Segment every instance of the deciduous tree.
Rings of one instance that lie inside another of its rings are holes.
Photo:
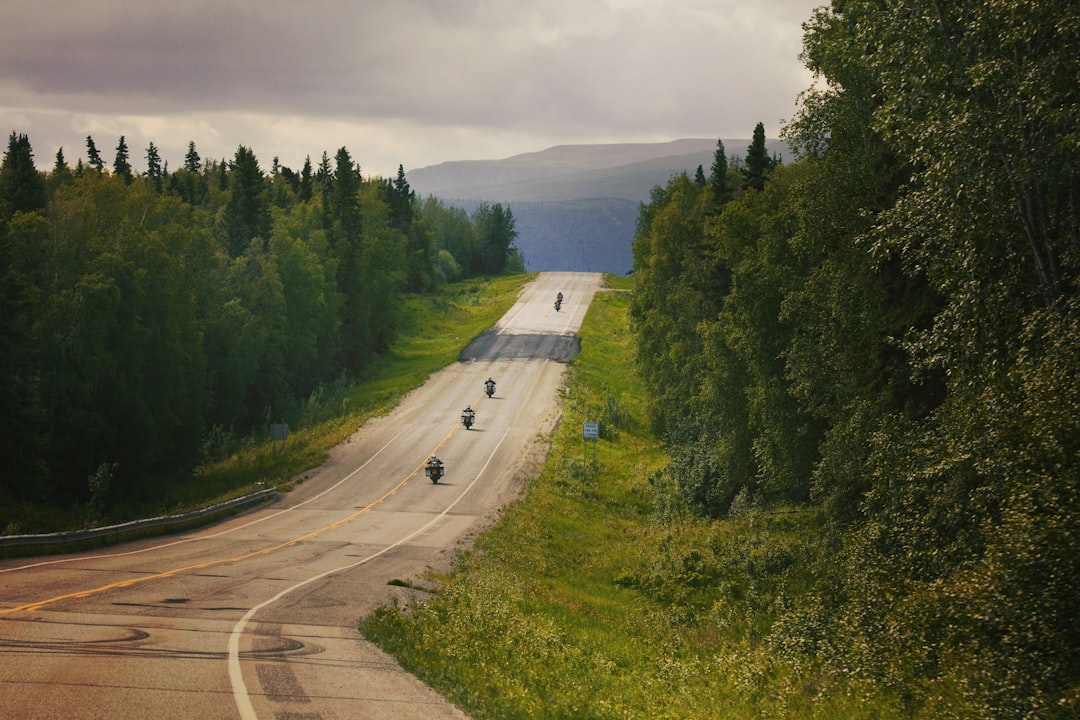
[[[497,274],[502,273],[512,252],[517,235],[513,214],[509,207],[504,208],[501,203],[490,204],[485,202],[480,204],[474,211],[472,217],[476,230],[476,243],[473,247],[472,271],[477,274]]]

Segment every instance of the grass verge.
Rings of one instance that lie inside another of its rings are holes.
[[[549,459],[524,496],[456,562],[454,570],[427,601],[381,608],[362,621],[360,631],[477,720],[501,718],[745,718],[778,717],[850,718],[895,717],[873,688],[835,687],[829,669],[804,649],[786,647],[775,631],[796,598],[808,595],[815,580],[811,571],[824,551],[817,542],[820,519],[811,509],[750,509],[726,521],[706,522],[682,514],[658,471],[667,462],[662,446],[648,431],[642,388],[632,369],[632,346],[627,324],[628,292],[598,293],[581,329],[582,352],[573,363],[564,396],[562,421],[554,432]],[[601,422],[601,436],[594,449],[581,438],[583,421]]]
[[[330,449],[346,439],[371,417],[386,414],[396,406],[402,397],[425,382],[431,374],[455,362],[468,344],[496,323],[515,302],[522,288],[534,275],[520,275],[463,281],[446,286],[433,295],[408,296],[402,308],[402,332],[387,354],[375,360],[361,381],[322,387],[308,400],[301,427],[290,431],[287,453],[278,453],[268,441],[231,456],[224,462],[200,466],[196,474],[207,488],[246,488],[259,481],[286,490],[307,471],[321,465]],[[214,492],[202,491],[201,496],[215,496]]]

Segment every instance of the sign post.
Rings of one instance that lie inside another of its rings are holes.
[[[271,432],[271,438],[273,445],[275,456],[277,451],[277,443],[280,442],[281,444],[283,455],[287,452],[286,442],[288,435],[288,424],[271,424],[270,428]]]
[[[588,456],[587,449],[589,440],[593,441],[594,454],[593,455],[593,468],[595,469],[597,462],[597,443],[599,436],[599,422],[584,422],[582,434],[583,436],[583,462],[587,467],[588,463]]]

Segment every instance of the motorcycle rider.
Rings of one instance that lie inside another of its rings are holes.
[[[488,397],[490,397],[494,394],[496,383],[490,376],[485,382],[485,387]]]
[[[462,421],[466,428],[470,429],[475,419],[475,411],[471,407],[471,405],[468,405],[462,413]]]

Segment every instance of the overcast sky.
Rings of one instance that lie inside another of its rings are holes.
[[[749,138],[759,120],[773,139],[795,110],[798,94],[810,86],[811,77],[799,61],[803,23],[824,0],[102,0],[6,0],[0,30],[0,131],[29,134],[37,165],[50,168],[60,146],[70,166],[86,156],[86,136],[91,134],[102,157],[111,167],[120,135],[125,136],[133,168],[144,172],[146,148],[152,141],[173,170],[181,165],[190,140],[204,159],[232,158],[239,144],[251,148],[266,171],[275,157],[294,170],[345,145],[365,175],[393,176],[401,163],[407,170],[451,160],[501,158],[563,144],[666,141],[684,137]]]

